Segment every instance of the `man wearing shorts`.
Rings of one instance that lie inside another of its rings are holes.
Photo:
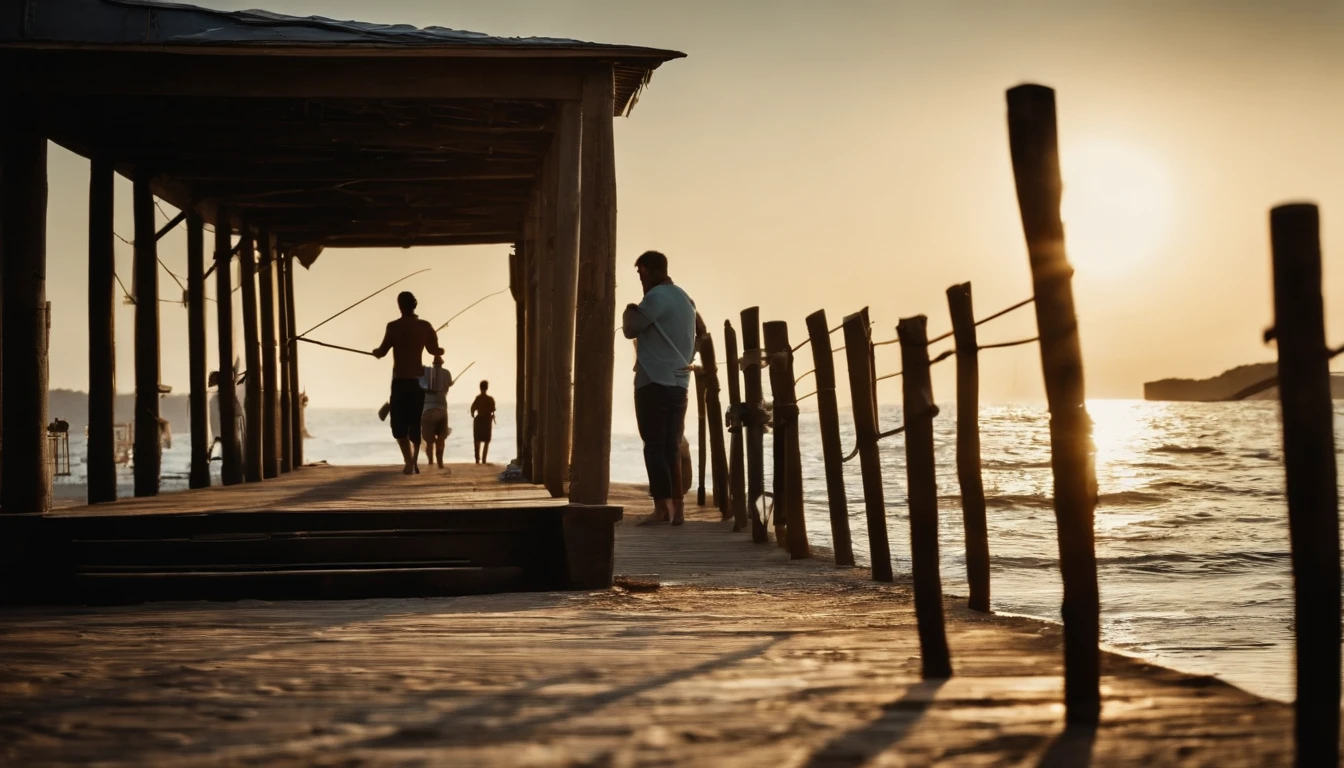
[[[473,420],[473,437],[475,452],[475,459],[477,464],[488,464],[488,455],[489,445],[492,438],[492,429],[495,419],[496,406],[493,398],[488,393],[489,382],[483,379],[480,383],[480,393],[473,402],[470,408],[470,413]]]
[[[423,413],[421,419],[421,436],[424,441],[428,464],[432,466],[436,461],[439,469],[445,469],[443,460],[446,440],[451,431],[448,425],[446,395],[453,382],[450,373],[442,367],[443,357],[436,355],[433,360],[433,367],[425,367],[420,381],[425,394]]]
[[[423,369],[421,352],[426,351],[441,357],[445,351],[439,346],[436,332],[432,325],[415,314],[417,301],[410,291],[403,291],[396,297],[402,317],[388,323],[383,341],[371,354],[380,359],[391,349],[394,358],[393,375],[389,400],[391,429],[405,460],[404,474],[418,474],[418,460],[421,419],[424,410],[425,392],[420,382]]]

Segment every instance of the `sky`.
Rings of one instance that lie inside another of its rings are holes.
[[[927,314],[930,336],[950,328],[944,289],[969,279],[981,317],[1030,296],[1030,278],[1008,156],[1004,90],[1026,81],[1057,89],[1067,237],[1090,398],[1141,398],[1143,381],[1173,376],[1202,378],[1243,363],[1274,359],[1260,337],[1272,316],[1267,211],[1281,202],[1308,200],[1322,205],[1328,340],[1344,341],[1344,280],[1344,3],[1337,0],[1026,0],[777,2],[581,0],[265,0],[265,9],[284,13],[452,27],[505,36],[553,36],[676,49],[689,56],[661,66],[630,117],[615,121],[618,203],[618,308],[641,296],[632,261],[646,248],[667,253],[673,278],[692,295],[722,350],[722,322],[755,304],[764,320],[787,320],[795,343],[803,338],[805,315],[824,307],[832,322],[868,305],[877,341],[892,338],[899,318]],[[296,280],[298,327],[303,330],[394,279],[424,267],[432,270],[402,284],[420,296],[421,315],[437,323],[508,282],[507,246],[397,250],[329,250]],[[87,388],[87,162],[53,145],[50,156],[48,297],[53,303],[50,385]],[[514,400],[514,308],[508,293],[483,301],[444,331],[450,371],[474,362],[467,380],[487,378],[501,403]],[[301,351],[302,379],[314,407],[377,408],[386,398],[390,363],[308,346]],[[981,355],[981,396],[988,401],[1033,401],[1043,398],[1038,352],[1028,345]],[[361,349],[376,346],[400,286],[330,323],[313,337]],[[162,380],[179,392],[187,391],[186,309],[162,305]],[[630,344],[616,343],[614,422],[618,430],[632,426]],[[117,308],[119,390],[133,387],[132,307]],[[1028,309],[981,328],[982,344],[1033,336],[1035,317]],[[179,229],[160,242],[160,256],[177,274],[185,274],[185,236]],[[130,184],[118,178],[116,231],[131,237]],[[935,367],[935,396],[951,400],[953,365]],[[877,350],[878,374],[898,370],[900,353],[894,344]],[[879,400],[899,402],[899,378],[880,383]],[[128,280],[132,249],[117,243],[118,273]],[[231,11],[259,3],[205,0],[202,4]],[[475,386],[461,386],[449,395],[465,409]],[[163,296],[176,298],[172,277],[160,273]],[[812,368],[805,349],[796,370]]]

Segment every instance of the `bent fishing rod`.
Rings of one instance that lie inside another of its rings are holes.
[[[429,269],[425,269],[411,274],[375,292],[328,318],[302,334],[294,337],[293,341],[301,341],[329,348],[370,356],[374,356],[372,352],[324,342],[307,338],[307,334],[324,324],[404,280]],[[510,289],[506,288],[488,294],[477,300],[455,314],[435,329],[436,333],[447,327],[451,322],[487,299],[506,292]]]

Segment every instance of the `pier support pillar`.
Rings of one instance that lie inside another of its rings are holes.
[[[159,491],[161,460],[159,317],[158,269],[155,210],[148,169],[136,168],[133,187],[134,251],[133,271],[135,300],[134,323],[135,337],[134,493],[136,497],[155,496]]]
[[[117,498],[115,420],[115,306],[116,300],[113,217],[114,213],[114,171],[112,162],[104,158],[93,158],[90,165],[89,214],[89,238],[88,339],[89,371],[87,465],[87,499],[90,504],[112,501]]]

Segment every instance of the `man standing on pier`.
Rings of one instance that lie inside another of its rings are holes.
[[[439,469],[445,469],[443,458],[447,438],[451,432],[448,422],[446,395],[453,382],[450,372],[442,367],[443,358],[436,354],[433,360],[433,366],[424,368],[421,383],[425,394],[423,413],[421,419],[421,436],[425,443],[428,465],[433,466],[436,462]]]
[[[418,474],[418,456],[421,437],[421,419],[424,408],[425,392],[420,385],[423,369],[421,352],[426,351],[441,357],[445,352],[439,345],[436,331],[432,325],[415,314],[417,300],[411,292],[403,291],[396,297],[402,317],[387,324],[383,342],[371,352],[379,360],[391,349],[394,359],[390,398],[391,431],[402,452],[405,463],[404,474]]]
[[[470,413],[473,420],[473,439],[475,451],[475,460],[477,464],[488,464],[488,453],[492,435],[492,428],[495,421],[496,406],[493,397],[488,394],[489,382],[483,379],[480,383],[480,393],[473,402],[470,408]]]
[[[638,428],[644,444],[644,457],[654,509],[639,525],[668,522],[680,526],[684,521],[684,495],[681,490],[679,445],[683,434],[691,370],[690,362],[695,350],[698,315],[693,300],[669,278],[667,257],[658,251],[646,251],[634,262],[644,291],[644,298],[638,305],[628,304],[623,315],[623,332],[626,338],[636,339],[635,405]]]

